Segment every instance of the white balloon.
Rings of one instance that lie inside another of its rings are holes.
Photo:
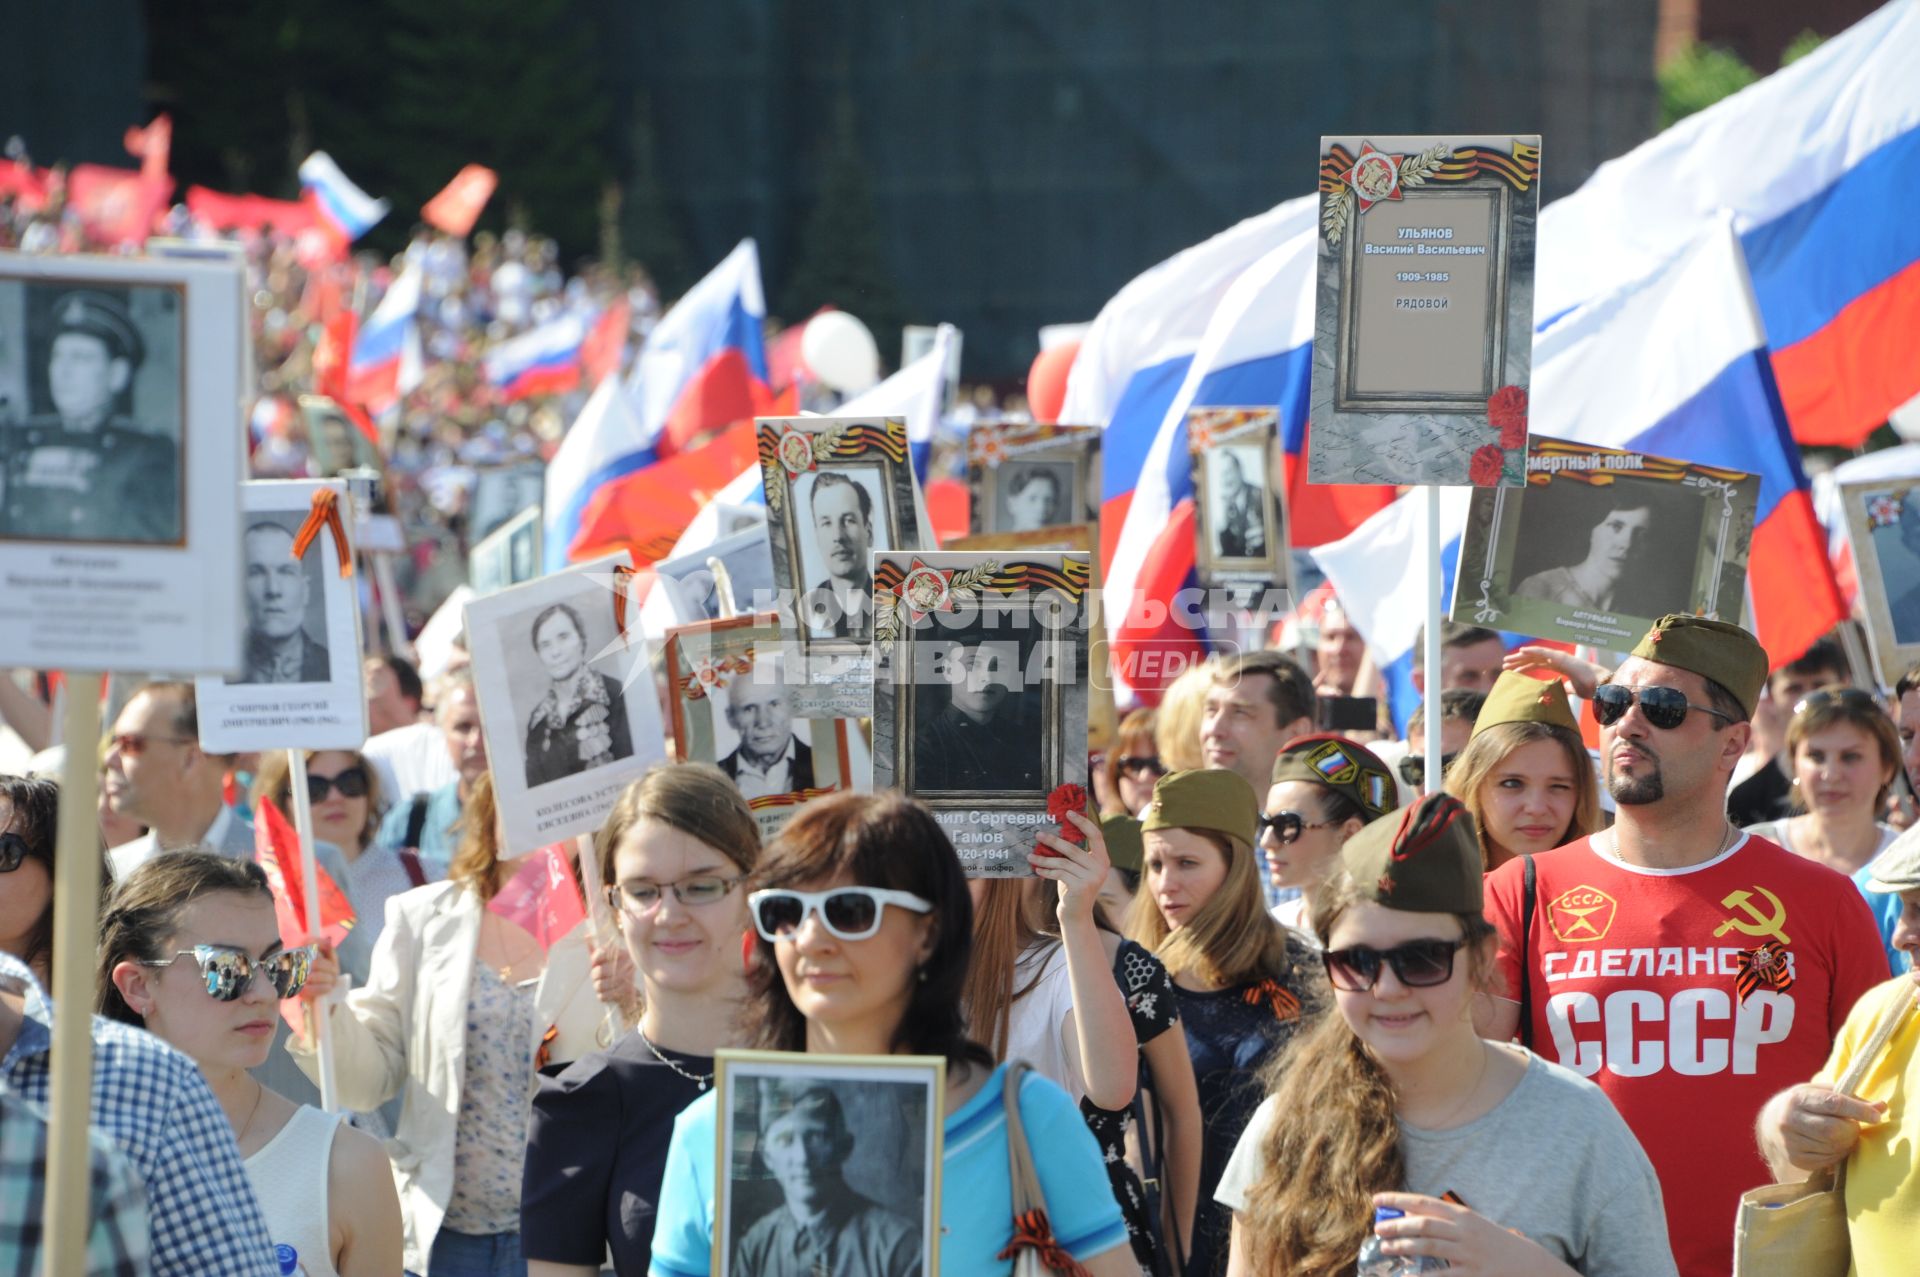
[[[820,383],[845,395],[860,394],[878,383],[880,369],[877,345],[868,327],[856,317],[843,311],[828,311],[808,320],[801,341],[801,354],[806,367]]]

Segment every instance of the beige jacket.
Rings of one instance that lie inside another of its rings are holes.
[[[332,1005],[328,1018],[340,1104],[350,1111],[372,1111],[406,1089],[396,1133],[387,1143],[403,1211],[406,1265],[411,1272],[426,1273],[429,1254],[451,1198],[458,1109],[464,1083],[465,1024],[483,906],[476,895],[457,883],[441,882],[414,889],[388,899],[385,928],[373,953],[368,984]],[[534,999],[533,1049],[550,1026],[559,1030],[550,1050],[549,1064],[567,1063],[597,1048],[603,1009],[592,991],[585,925],[567,934],[552,947]],[[286,1047],[309,1078],[319,1079],[318,1053],[293,1036]]]

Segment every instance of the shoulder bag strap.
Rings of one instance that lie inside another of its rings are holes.
[[[1905,1016],[1914,1004],[1917,987],[1911,978],[1903,978],[1898,992],[1877,1022],[1873,1033],[1853,1060],[1844,1075],[1837,1080],[1835,1089],[1844,1094],[1853,1095],[1867,1072]]]
[[[997,1258],[1015,1260],[1016,1273],[1037,1262],[1042,1270],[1077,1277],[1091,1277],[1053,1238],[1044,1195],[1024,1131],[1019,1104],[1021,1085],[1031,1066],[1022,1061],[1008,1062],[1003,1095],[1009,1152],[1013,1229],[1012,1243]]]
[[[397,854],[411,886],[415,888],[426,885],[427,880],[424,868],[416,851],[410,848],[402,848]]]
[[[1517,945],[1520,975],[1519,1004],[1520,1008],[1519,1039],[1522,1046],[1529,1050],[1533,1048],[1533,1026],[1531,1012],[1530,944],[1537,886],[1537,871],[1533,857],[1527,854],[1523,859],[1523,894],[1521,918],[1522,924]]]
[[[429,794],[416,794],[412,800],[403,842],[403,846],[409,849],[419,848],[427,817]]]

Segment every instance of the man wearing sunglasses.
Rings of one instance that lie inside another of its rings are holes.
[[[149,827],[149,833],[109,852],[113,876],[122,879],[158,852],[202,848],[232,858],[250,858],[253,853],[253,832],[223,802],[224,759],[203,752],[198,744],[196,697],[191,683],[151,682],[133,695],[116,719],[107,742],[103,783],[108,804],[114,811]]]
[[[1766,653],[1748,632],[1730,623],[1669,615],[1659,620],[1591,701],[1600,724],[1604,779],[1619,812],[1614,828],[1551,851],[1509,861],[1489,877],[1487,915],[1502,933],[1500,962],[1509,998],[1494,999],[1480,1027],[1496,1041],[1513,1036],[1600,1085],[1632,1128],[1661,1178],[1674,1254],[1682,1277],[1724,1277],[1732,1265],[1732,1220],[1739,1193],[1769,1178],[1749,1131],[1769,1096],[1818,1070],[1855,999],[1889,974],[1877,929],[1858,890],[1842,875],[1728,824],[1724,798],[1767,673]]]

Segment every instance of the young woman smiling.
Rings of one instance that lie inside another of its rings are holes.
[[[1176,1003],[1193,1065],[1203,1123],[1201,1164],[1188,1267],[1190,1277],[1212,1277],[1225,1268],[1230,1219],[1214,1200],[1214,1186],[1262,1094],[1254,1072],[1298,1029],[1304,1013],[1319,1004],[1321,984],[1310,946],[1269,915],[1252,849],[1260,819],[1253,788],[1235,772],[1215,769],[1171,773],[1160,781],[1142,820],[1146,875],[1127,922],[1130,937],[1156,955],[1172,976]]]
[[[793,819],[764,855],[749,902],[756,931],[747,1005],[752,1044],[768,1050],[864,1055],[917,1054],[946,1057],[945,1148],[941,1180],[940,1269],[972,1277],[1011,1274],[1013,1258],[1002,1258],[1014,1236],[1002,1069],[967,1035],[960,1000],[972,943],[971,901],[957,856],[937,821],[925,809],[897,795],[842,794],[812,803]],[[1093,1138],[1067,1095],[1056,1084],[1029,1073],[1019,1091],[1020,1114],[1045,1198],[1053,1239],[1094,1277],[1135,1277],[1138,1271]],[[649,1270],[656,1277],[704,1277],[711,1270],[716,1111],[711,1092],[695,1100],[676,1120],[662,1190]],[[812,1260],[824,1271],[838,1271],[835,1234]],[[1035,856],[1035,870],[1046,874],[1046,857]]]
[[[374,1138],[315,1108],[299,1105],[265,1087],[248,1072],[265,1061],[273,1043],[279,999],[298,995],[308,973],[312,950],[282,948],[272,895],[259,865],[194,850],[157,856],[117,885],[108,905],[100,951],[98,993],[100,1014],[146,1029],[195,1060],[233,1125],[241,1154],[275,1245],[291,1247],[307,1277],[391,1277],[402,1264],[402,1228],[399,1204],[385,1151]]]
[[[1488,872],[1513,858],[1551,850],[1600,829],[1598,789],[1595,770],[1582,740],[1563,684],[1557,679],[1545,681],[1510,670],[1500,675],[1475,721],[1472,736],[1447,772],[1444,790],[1460,799],[1474,818],[1482,847],[1483,867]]]
[[[1361,831],[1341,849],[1342,868],[1321,885],[1311,912],[1336,1006],[1269,1071],[1275,1087],[1249,1124],[1218,1187],[1218,1200],[1234,1212],[1230,1277],[1327,1277],[1350,1272],[1368,1233],[1377,1232],[1390,1255],[1438,1257],[1464,1273],[1564,1277],[1670,1277],[1674,1272],[1656,1174],[1629,1129],[1596,1085],[1514,1046],[1481,1040],[1473,1027],[1473,1004],[1495,984],[1495,931],[1484,917],[1480,850],[1470,814],[1450,795],[1434,795]]]
[[[745,800],[725,773],[710,764],[684,763],[657,767],[625,790],[596,839],[603,881],[630,963],[614,964],[629,979],[638,972],[637,1025],[611,1049],[582,1058],[556,1077],[543,1079],[535,1095],[521,1196],[522,1242],[531,1277],[593,1277],[610,1248],[617,1272],[645,1273],[674,1117],[711,1085],[714,1049],[735,1044],[745,984],[739,955],[749,924],[744,884],[760,855],[758,828]]]

